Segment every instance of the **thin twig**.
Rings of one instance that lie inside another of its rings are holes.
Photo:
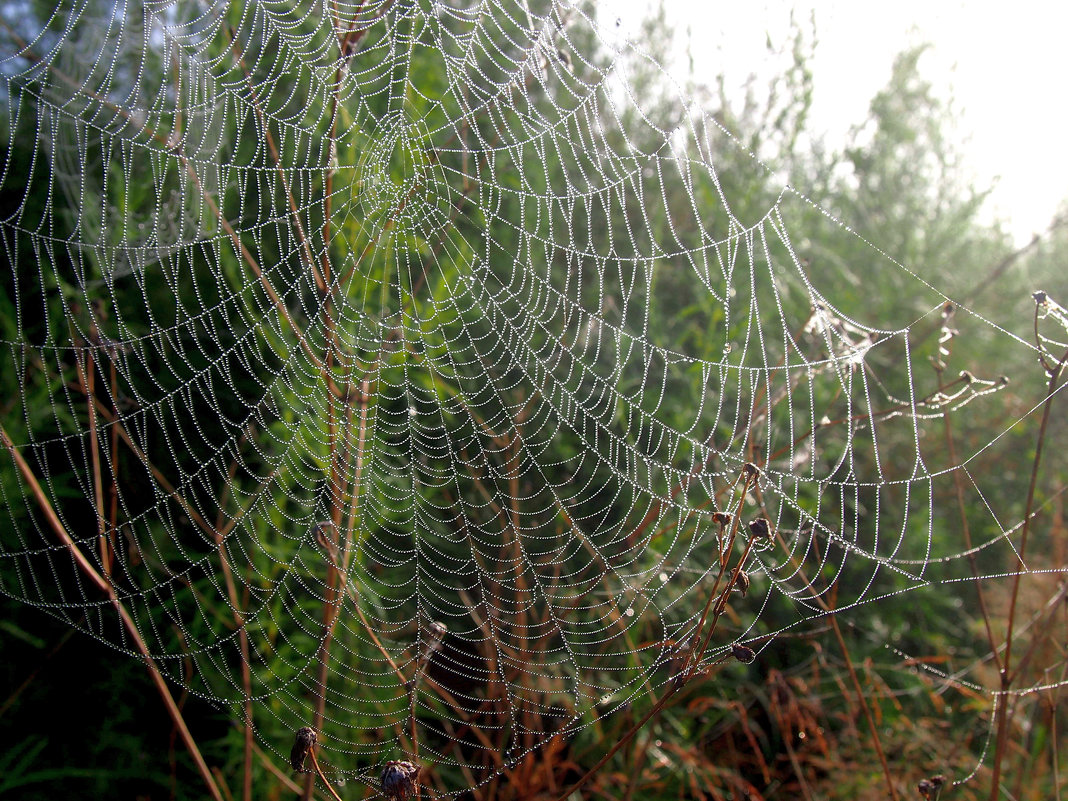
[[[107,596],[118,613],[122,623],[138,651],[165,706],[211,795],[215,801],[224,801],[220,790],[181,714],[136,624],[118,597],[110,581],[97,572],[60,521],[31,468],[14,445],[4,427],[0,423],[0,441],[8,451],[29,486],[42,513],[59,540],[66,546],[79,570],[103,593]]]
[[[322,780],[324,784],[336,801],[343,801],[327,779],[320,766],[317,759],[314,746],[309,752],[315,771]],[[314,774],[311,775],[314,781]]]
[[[1049,381],[1036,443],[1024,512],[1020,544],[1016,551],[1017,564],[1010,601],[1005,639],[1004,655],[1000,672],[1000,691],[1004,703],[998,704],[995,716],[996,737],[993,761],[990,800],[997,801],[1000,790],[1000,780],[1005,751],[1008,746],[1007,737],[1010,715],[1008,709],[1008,693],[1016,676],[1012,670],[1011,659],[1015,627],[1016,609],[1021,581],[1026,569],[1024,562],[1033,514],[1039,469],[1047,432],[1053,400],[1057,392],[1061,373],[1068,359],[1067,350],[1057,363],[1049,367]],[[1036,308],[1036,329],[1038,313]]]
[[[893,779],[872,712],[861,685],[838,623],[836,614],[831,614],[830,619],[831,625],[837,641],[845,659],[847,668],[859,701],[865,714],[869,729],[872,735],[875,749],[881,765],[892,800],[897,801],[898,796]]]

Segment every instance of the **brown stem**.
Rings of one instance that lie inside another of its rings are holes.
[[[291,779],[290,776],[280,769],[272,760],[259,746],[254,744],[253,749],[255,754],[259,759],[263,766],[272,774],[290,791],[297,794],[301,792],[300,786]]]
[[[224,526],[224,511],[231,486],[235,480],[237,468],[238,454],[229,463],[214,529],[214,536],[224,574],[224,578],[233,613],[234,625],[238,632],[240,650],[242,655],[241,666],[242,677],[244,725],[244,744],[242,797],[243,801],[251,801],[252,792],[253,714],[251,697],[252,689],[249,641],[242,614],[239,610],[246,608],[246,603],[239,601],[231,570],[226,556]],[[238,453],[248,434],[243,434],[237,444]]]
[[[668,684],[663,694],[637,723],[633,724],[613,745],[600,760],[564,793],[558,797],[556,801],[565,801],[587,783],[608,761],[618,750],[631,741],[644,726],[664,709],[670,701],[689,679],[694,677],[725,607],[720,604],[719,583],[727,571],[721,567],[696,628],[691,649],[683,668],[682,681],[673,681]],[[733,519],[732,531],[727,550],[732,548],[736,537],[742,508],[751,484],[756,484],[756,472],[749,470],[748,464],[741,475],[741,492]],[[724,597],[728,594],[752,546],[751,540],[723,592]],[[702,631],[707,619],[708,625],[707,633]],[[711,605],[716,600],[715,608]]]
[[[1048,367],[1050,376],[1035,448],[1024,513],[1020,544],[1016,551],[1017,562],[1008,615],[1004,653],[1000,673],[1000,690],[1002,703],[998,704],[995,716],[996,732],[996,743],[992,768],[991,801],[996,801],[1000,793],[1000,780],[1003,762],[1008,745],[1007,736],[1010,717],[1008,709],[1008,693],[1015,678],[1011,663],[1012,647],[1015,627],[1016,609],[1022,577],[1026,569],[1024,562],[1034,507],[1039,469],[1054,397],[1058,389],[1061,372],[1068,359],[1067,350],[1057,363]]]
[[[81,357],[76,355],[75,360],[81,383],[85,388],[87,403],[90,452],[93,482],[94,515],[96,519],[100,557],[100,563],[105,574],[110,576],[112,571],[104,512],[101,463],[99,451],[99,440],[95,402],[95,377],[96,369],[91,348],[86,348],[84,363]]]
[[[326,595],[323,616],[323,634],[317,657],[318,667],[317,681],[318,685],[313,727],[316,731],[320,731],[325,717],[325,708],[330,665],[329,656],[342,595],[337,587],[339,572],[331,560],[327,565]],[[309,774],[305,781],[302,797],[302,801],[311,801],[314,785],[314,774]],[[333,546],[337,547],[337,528],[334,526],[332,535],[334,539]]]
[[[861,685],[838,623],[836,614],[830,614],[830,622],[837,641],[845,659],[848,671],[859,701],[864,711],[869,728],[872,735],[875,749],[879,759],[890,794],[891,799],[897,801],[898,796],[885,754],[883,750],[877,727],[868,702]]]
[[[315,771],[322,780],[324,784],[336,801],[343,801],[327,779],[318,762],[315,752],[314,746],[309,752]],[[314,784],[315,774],[309,774],[311,777]]]
[[[136,120],[137,126],[175,155],[193,181],[205,202],[220,225],[230,238],[241,258],[250,268],[284,321],[297,338],[302,348],[315,365],[321,368],[322,364],[307,341],[302,330],[296,325],[270,280],[262,271],[258,263],[244,244],[211,195],[203,186],[191,163],[181,150],[179,141],[169,136],[164,136],[141,120]],[[104,96],[92,91],[57,68],[51,59],[45,63],[49,71],[78,93],[93,100],[128,121],[134,122],[130,112],[114,103]],[[21,49],[20,55],[34,63],[41,63],[42,59],[30,49],[28,44],[1,18],[0,23]]]
[[[955,446],[950,417],[948,413],[943,415],[944,435],[950,462],[953,466],[958,466],[953,472],[956,499],[961,526],[970,566],[975,582],[980,612],[984,623],[989,646],[999,672],[1001,668],[1001,660],[997,649],[979,570],[977,557],[973,548],[966,508],[964,481]],[[943,368],[936,365],[939,387],[943,388],[942,380]]]
[[[66,546],[79,570],[104,594],[108,597],[119,616],[123,625],[141,656],[155,687],[210,793],[214,801],[223,801],[223,797],[217,784],[169,691],[166,683],[135,623],[123,604],[119,600],[111,582],[96,571],[60,521],[31,468],[16,448],[4,428],[0,423],[0,441],[8,451],[29,486],[42,513],[59,540]]]
[[[603,755],[601,759],[563,793],[557,797],[556,801],[566,801],[586,784],[608,761],[619,749],[627,743],[651,720],[661,711],[674,696],[682,685],[675,683],[670,683],[661,697],[646,713],[640,720],[636,723]]]
[[[110,530],[113,536],[118,540],[118,499],[119,495],[118,480],[118,469],[119,463],[118,446],[119,434],[113,425],[109,433],[111,482],[109,486],[109,500],[110,504],[109,517]],[[114,360],[109,360],[109,372],[112,404],[116,404],[118,397],[118,383],[117,372]],[[118,417],[116,405],[115,410]]]
[[[280,155],[269,126],[269,122],[260,102],[252,76],[246,65],[243,52],[232,29],[228,29],[231,51],[245,76],[253,106],[261,127],[265,141],[288,201],[290,211],[306,265],[311,271],[316,284],[320,292],[326,292],[326,285],[316,268],[312,251],[299,216],[299,210],[284,169],[281,164]]]

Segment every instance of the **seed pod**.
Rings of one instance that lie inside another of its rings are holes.
[[[942,789],[946,782],[945,777],[939,774],[922,780],[917,784],[917,788],[921,796],[927,801],[938,801]]]
[[[750,648],[744,645],[735,642],[731,647],[733,656],[740,662],[744,664],[750,664],[755,660],[756,656],[755,652]]]
[[[318,739],[314,730],[310,727],[302,727],[295,732],[295,741],[291,751],[291,763],[293,770],[299,773],[307,772],[304,767],[305,760]]]
[[[755,479],[760,477],[760,469],[753,462],[746,462],[743,467],[743,472],[747,478],[751,478]]]
[[[751,537],[755,540],[766,540],[770,542],[773,538],[770,525],[766,518],[756,518],[748,524]]]
[[[1048,298],[1047,293],[1041,290],[1033,293],[1032,296],[1036,303],[1036,304],[1041,305],[1045,304]]]
[[[381,789],[385,797],[397,801],[405,801],[415,793],[416,783],[420,768],[408,761],[393,760],[386,763],[380,778]]]
[[[729,514],[722,512],[715,512],[712,517],[713,522],[717,524],[722,529],[726,529],[730,524],[733,518]]]
[[[747,572],[743,571],[739,571],[732,590],[739,592],[744,598],[747,594],[750,586],[750,578]]]

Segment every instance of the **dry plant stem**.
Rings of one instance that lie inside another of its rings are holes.
[[[674,696],[682,685],[671,683],[657,702],[647,711],[645,715],[626,732],[603,756],[600,760],[562,794],[557,797],[556,801],[567,801],[572,794],[580,790],[612,757],[620,748],[626,744],[651,720],[661,711]]]
[[[344,596],[343,589],[338,585],[342,580],[339,568],[334,559],[328,560],[322,625],[323,633],[317,656],[318,668],[317,681],[318,687],[312,728],[321,731],[325,713],[327,686],[329,679],[329,656],[341,601]],[[331,552],[336,553],[340,547],[339,534],[341,506],[338,488],[339,474],[335,399],[333,393],[327,392],[327,420],[328,446],[330,453],[328,484],[332,496],[331,509],[332,526],[323,534],[330,539]],[[303,801],[311,801],[314,786],[314,774],[308,774],[304,784]],[[332,362],[333,348],[331,348],[324,361],[324,370],[328,370]],[[332,336],[332,318],[328,318],[327,323],[330,327]]]
[[[245,63],[243,52],[232,30],[228,30],[231,51],[245,76],[253,107],[260,123],[261,130],[287,198],[298,240],[301,246],[305,263],[310,270],[320,292],[326,292],[326,282],[316,269],[312,252],[299,215],[299,211],[288,180],[280,161],[280,155],[269,128],[268,119],[261,106],[253,78]]]
[[[966,546],[969,563],[974,578],[979,606],[984,625],[989,646],[999,673],[1002,667],[992,628],[991,620],[986,602],[975,552],[972,543],[965,502],[965,490],[960,468],[953,471],[955,491],[962,532]],[[950,464],[959,465],[950,418],[950,414],[943,414],[944,433]],[[936,366],[940,389],[942,386],[943,368]]]
[[[212,767],[212,774],[216,777],[225,797],[225,801],[234,801],[232,794],[225,783],[225,778],[223,775],[221,770],[217,767]]]
[[[828,612],[834,633],[847,665],[859,701],[865,714],[892,801],[897,801],[898,796],[878,733],[870,707],[860,685],[852,660],[838,624],[835,612],[815,591],[814,586],[806,579],[806,584],[819,606]],[[761,512],[765,514],[763,499],[760,495],[759,483],[755,487]],[[791,553],[790,560],[804,576],[804,572],[796,562],[795,556]],[[809,436],[816,430],[813,428],[799,439]],[[752,444],[752,437],[747,434],[747,438]],[[931,397],[938,393],[932,393]]]
[[[852,683],[865,714],[869,729],[872,735],[874,746],[884,774],[891,799],[897,801],[898,796],[885,754],[883,750],[875,721],[861,685],[837,620],[836,612],[830,615],[830,620],[836,639],[843,654]]]
[[[217,535],[225,538],[235,525],[241,520],[246,509],[241,514],[233,516],[225,525],[218,529],[212,527],[189,502],[185,499],[169,481],[160,469],[153,464],[134,442],[115,414],[97,399],[95,403],[96,411],[112,425],[115,435],[122,439],[129,449],[150,472],[167,494],[177,502],[182,509],[206,534],[214,539]],[[276,471],[272,470],[262,481],[253,496],[273,479]],[[84,393],[85,387],[78,384],[67,384],[73,388]],[[45,367],[38,361],[37,366],[44,371]],[[250,500],[249,507],[254,502]]]
[[[804,776],[803,769],[797,756],[796,751],[790,741],[789,737],[783,738],[783,744],[787,752],[788,758],[796,776],[797,776],[802,795],[805,801],[813,801],[811,790]]]
[[[1043,413],[1037,437],[1024,513],[1020,544],[1016,550],[1017,564],[1009,607],[1004,652],[1000,673],[1000,691],[1003,703],[998,704],[995,716],[996,720],[995,750],[993,758],[990,800],[996,801],[999,795],[1002,767],[1008,745],[1007,737],[1010,718],[1008,707],[1008,693],[1016,676],[1012,669],[1011,657],[1015,627],[1016,609],[1021,581],[1026,568],[1024,562],[1034,507],[1039,469],[1054,397],[1058,389],[1063,368],[1068,359],[1067,350],[1057,363],[1048,367],[1050,376],[1043,408]],[[1038,313],[1036,309],[1036,340]]]
[[[117,534],[118,530],[118,443],[119,435],[113,426],[110,432],[110,454],[111,458],[110,467],[112,479],[109,489],[110,503],[110,512],[109,519],[111,531]],[[117,372],[114,360],[109,360],[109,371],[112,403],[117,403],[118,396],[118,383]]]
[[[652,737],[650,735],[643,740],[640,744],[636,741],[632,749],[631,758],[631,765],[624,795],[621,801],[632,801],[634,791],[636,790],[638,776],[641,771],[641,767],[645,760]]]
[[[321,730],[325,715],[326,689],[329,676],[329,655],[340,604],[341,594],[338,587],[338,579],[340,572],[331,560],[327,567],[326,595],[323,613],[323,634],[317,657],[318,665],[317,683],[318,690],[312,727],[317,731]],[[303,801],[311,801],[314,784],[314,775],[310,774],[304,782]],[[334,540],[333,544],[336,549],[337,526],[332,527]]]
[[[726,564],[736,539],[740,524],[742,510],[746,496],[750,488],[750,480],[755,481],[755,475],[743,471],[741,492],[733,514],[731,532],[726,546],[721,553],[720,560],[721,568],[716,578],[696,627],[693,642],[686,669],[688,671],[694,666],[709,643],[718,617],[718,612],[714,617],[713,622],[706,635],[703,644],[698,648],[704,626],[713,602],[716,599],[718,608],[719,584],[726,570]],[[736,570],[734,578],[738,575]],[[747,547],[746,558],[749,550]],[[729,585],[726,592],[730,591]]]
[[[790,561],[804,579],[805,583],[817,604],[827,613],[841,651],[851,677],[858,700],[865,714],[892,801],[897,801],[898,796],[881,742],[870,706],[859,682],[853,662],[841,632],[833,606],[834,600],[829,604],[818,595],[812,583],[791,552]],[[763,513],[763,499],[759,499],[760,508]]]
[[[1068,216],[1062,216],[1055,217],[1042,235],[1035,234],[1029,242],[1006,256],[990,270],[986,276],[973,286],[962,305],[969,305],[999,279],[1009,268],[1030,251],[1036,248],[1043,240],[1048,238],[1059,229],[1068,224]]]
[[[252,777],[253,717],[251,691],[250,652],[247,633],[240,610],[246,607],[245,603],[238,604],[237,594],[224,545],[223,524],[224,510],[229,489],[235,479],[237,466],[237,455],[228,466],[227,477],[222,496],[219,501],[219,509],[215,525],[215,539],[233,612],[234,624],[238,632],[239,644],[242,656],[242,687],[244,694],[243,708],[244,716],[244,743],[242,801],[252,801]],[[240,449],[246,438],[243,433],[236,448]]]
[[[695,631],[692,647],[683,670],[684,681],[669,683],[664,693],[639,721],[632,726],[604,755],[601,759],[564,793],[556,801],[566,801],[570,795],[583,787],[589,779],[597,773],[619,749],[631,741],[638,732],[663,709],[685,683],[694,676],[698,664],[709,644],[725,606],[720,604],[719,583],[726,572],[725,567],[721,567]],[[732,521],[732,529],[727,550],[732,548],[737,535],[742,507],[751,485],[756,483],[756,474],[745,471],[742,476],[742,488]],[[734,581],[753,545],[751,540],[722,594],[723,599],[729,595]],[[702,632],[707,619],[708,631]],[[717,600],[714,610],[711,604]],[[712,609],[712,618],[707,617]]]
[[[1059,753],[1057,726],[1057,706],[1054,702],[1050,702],[1049,707],[1049,713],[1051,733],[1052,769],[1057,800],[1060,801],[1061,797],[1061,789]]]
[[[142,121],[135,121],[138,128],[143,130],[176,156],[196,186],[207,206],[230,239],[235,249],[254,274],[278,312],[280,317],[294,333],[304,351],[317,367],[323,367],[321,363],[267,276],[263,274],[258,263],[238,235],[212,196],[203,186],[190,161],[182,152],[175,139],[170,136],[164,136]],[[117,105],[104,96],[92,91],[57,68],[50,60],[46,60],[47,68],[69,87],[79,94],[89,98],[128,121],[133,121],[129,111]],[[28,44],[1,18],[0,23],[20,49],[20,55],[35,64],[41,63],[42,59],[30,49]]]
[[[251,756],[253,739],[252,724],[250,657],[248,637],[240,611],[243,606],[239,604],[231,568],[225,554],[224,539],[233,523],[224,527],[221,520],[223,506],[220,502],[220,517],[214,529],[180,496],[165,477],[135,445],[114,413],[107,409],[94,394],[92,362],[89,370],[82,371],[81,362],[77,362],[80,384],[74,387],[85,394],[90,412],[90,421],[94,421],[98,413],[111,423],[112,459],[112,531],[117,531],[117,490],[114,485],[117,480],[117,444],[120,437],[141,461],[146,465],[172,498],[173,496],[196,523],[215,540],[219,552],[221,565],[242,653],[242,683],[245,695],[244,712],[245,765],[243,781],[243,801],[251,801],[252,786]],[[114,362],[111,366],[113,397],[118,397],[114,393],[116,380]],[[232,462],[228,474],[232,480],[237,465]],[[101,544],[102,559],[111,552]],[[110,576],[110,561],[104,561],[105,571]],[[94,460],[94,468],[99,469],[99,458]]]
[[[323,772],[317,760],[314,746],[309,752],[316,774],[321,778],[325,786],[336,801],[343,801],[334,789]],[[309,774],[314,782],[314,778],[315,774]]]
[[[95,406],[95,376],[96,370],[91,348],[87,349],[85,363],[79,358],[75,359],[82,383],[86,388],[90,448],[93,477],[94,509],[97,524],[100,555],[100,563],[105,574],[111,576],[112,570],[104,512],[101,463],[99,451],[99,439]]]
[[[120,617],[122,623],[138,651],[167,710],[209,791],[214,801],[224,801],[221,792],[205,762],[155,662],[134,621],[118,598],[110,581],[97,572],[63,526],[43,491],[34,473],[12,442],[5,429],[0,424],[0,439],[28,484],[42,513],[59,540],[66,546],[79,570],[108,597]]]
[[[368,379],[363,380],[359,397],[360,419],[356,451],[352,454],[354,475],[348,509],[349,525],[340,566],[333,557],[327,561],[327,590],[323,619],[324,633],[318,656],[319,669],[318,676],[319,693],[317,698],[313,726],[316,731],[321,730],[325,715],[326,689],[329,676],[329,654],[341,602],[350,589],[346,580],[353,539],[352,533],[360,495],[362,474],[364,463],[370,385]],[[343,492],[338,492],[340,467],[337,461],[336,433],[336,413],[333,394],[328,392],[328,427],[331,451],[330,484],[333,497],[331,516],[333,523],[330,535],[333,554],[337,553],[341,545],[338,538],[344,507]],[[314,776],[310,776],[305,780],[302,801],[311,801],[314,785]],[[385,650],[374,636],[357,602],[353,602],[359,617],[381,651]],[[328,364],[333,352],[332,348],[326,359]],[[397,670],[396,665],[390,660],[391,667]]]
[[[176,491],[162,473],[149,462],[147,458],[133,442],[116,416],[112,415],[93,395],[91,371],[79,376],[82,383],[80,389],[86,394],[89,406],[93,411],[92,421],[97,410],[111,421],[113,442],[120,437],[151,471],[170,496],[174,497],[195,522],[214,539],[219,552],[220,562],[238,636],[242,659],[242,684],[245,696],[244,709],[244,750],[243,801],[251,801],[252,789],[251,755],[253,738],[252,725],[250,654],[248,638],[243,618],[239,610],[243,608],[239,601],[233,576],[224,548],[225,535],[229,530],[218,525],[211,527]]]

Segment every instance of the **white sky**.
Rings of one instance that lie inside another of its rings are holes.
[[[665,0],[669,19],[681,32],[689,25],[693,38],[696,70],[712,79],[720,72],[740,83],[749,73],[767,74],[767,35],[778,45],[787,44],[791,8],[803,26],[815,14],[817,43],[814,62],[814,99],[810,128],[833,149],[840,149],[849,127],[864,120],[871,97],[886,84],[894,56],[910,45],[929,42],[932,46],[921,61],[921,72],[944,98],[952,97],[959,116],[955,135],[978,188],[995,186],[986,211],[1007,223],[1018,242],[1026,242],[1034,232],[1043,231],[1068,193],[1068,2],[1057,0],[1016,0],[1009,2],[946,0],[897,0],[877,3],[860,0],[767,0],[763,2],[704,0]],[[601,13],[620,15],[626,29],[633,30],[639,17],[655,8],[657,0],[608,0]]]

